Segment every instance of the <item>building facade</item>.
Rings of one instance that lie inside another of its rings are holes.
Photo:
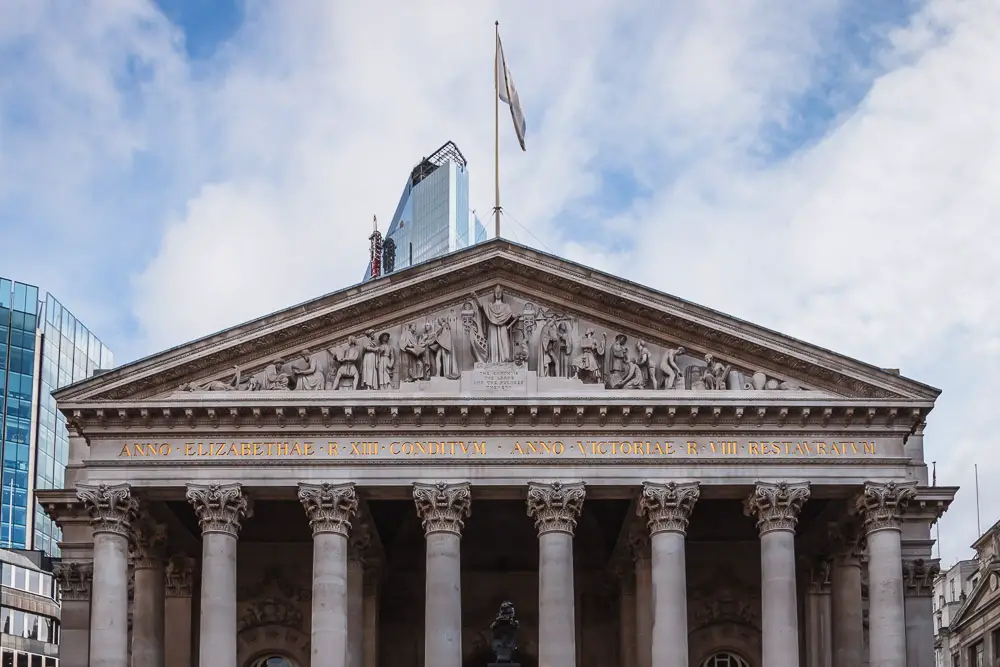
[[[35,489],[50,489],[61,485],[68,456],[68,439],[65,417],[57,411],[51,393],[56,389],[84,379],[96,369],[113,366],[113,356],[108,348],[49,293],[40,300],[38,287],[0,278],[0,391],[4,398],[0,415],[3,437],[3,467],[0,497],[0,545],[10,548],[40,550],[58,557],[59,529],[35,502]]]
[[[950,504],[956,488],[929,486],[923,456],[923,429],[939,392],[931,387],[632,283],[501,240],[493,240],[372,282],[362,293],[352,288],[122,367],[57,392],[58,406],[70,423],[70,462],[63,489],[39,492],[45,508],[63,529],[63,662],[64,666],[147,664],[218,666],[483,667],[493,659],[492,623],[504,602],[513,604],[519,624],[514,660],[524,667],[931,667],[934,661],[931,526]]]
[[[52,572],[25,555],[7,550],[0,550],[0,584],[0,664],[4,667],[58,667],[60,624],[59,589]],[[33,552],[36,557],[40,552]]]
[[[394,272],[486,240],[486,230],[470,207],[468,163],[454,142],[448,142],[421,161],[411,170],[384,239],[382,269],[382,275]],[[365,282],[371,279],[372,267],[370,263],[364,277]]]
[[[971,546],[977,552],[974,559],[960,562],[938,577],[934,584],[936,625],[935,646],[937,667],[1000,667],[1000,522],[997,522]]]

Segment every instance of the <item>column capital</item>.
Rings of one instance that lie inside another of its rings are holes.
[[[548,483],[528,482],[527,515],[535,519],[535,526],[540,535],[550,532],[563,532],[573,535],[585,498],[585,483],[581,481],[569,483],[555,482]]]
[[[101,484],[97,485],[77,484],[77,496],[87,509],[90,515],[94,533],[110,533],[129,538],[131,524],[138,514],[139,505],[137,499],[131,494],[131,485],[125,483],[113,485]]]
[[[933,593],[933,582],[940,573],[940,559],[904,558],[902,564],[904,587],[904,594],[908,597],[931,597]]]
[[[641,495],[637,507],[637,515],[647,518],[647,526],[651,535],[663,532],[674,532],[685,534],[690,514],[700,495],[700,486],[698,482],[677,483],[672,481],[667,483],[644,482]]]
[[[744,515],[755,516],[761,536],[769,532],[778,530],[794,532],[800,510],[810,495],[810,486],[808,482],[762,482],[758,481],[754,491],[744,502]]]
[[[249,498],[239,483],[225,484],[200,484],[188,483],[185,497],[193,506],[203,534],[222,533],[237,537],[245,519],[252,517],[253,511]]]
[[[152,569],[162,565],[163,551],[167,537],[167,527],[148,517],[144,517],[132,524],[132,539],[129,545],[129,555],[135,569]]]
[[[471,485],[467,482],[450,484],[443,482],[429,484],[414,482],[412,491],[417,513],[421,520],[426,535],[437,532],[446,532],[460,535],[464,527],[464,521],[471,513]]]
[[[355,525],[350,536],[348,543],[348,557],[349,561],[357,561],[361,563],[366,563],[368,559],[368,551],[372,541],[372,530],[370,525],[367,520],[362,520]]]
[[[59,585],[63,601],[89,601],[91,597],[93,574],[93,563],[78,561],[62,561],[54,564],[53,574]]]
[[[197,568],[195,559],[185,554],[178,554],[173,556],[168,560],[164,576],[166,597],[182,598],[187,597],[192,597],[193,593],[194,577]]]
[[[860,567],[861,561],[865,548],[865,538],[856,516],[828,523],[828,539],[830,551],[836,564]]]
[[[808,591],[813,594],[826,594],[831,592],[831,579],[833,559],[827,556],[819,556],[809,560],[806,564],[808,576]]]
[[[347,537],[351,534],[352,520],[359,507],[354,483],[338,484],[325,483],[315,484],[299,483],[298,498],[306,513],[314,536],[323,533],[334,533]]]
[[[855,508],[864,516],[864,530],[867,535],[880,530],[901,530],[902,515],[909,503],[917,494],[916,488],[919,482],[914,480],[905,482],[888,482],[884,483],[866,482],[863,491],[855,498]]]

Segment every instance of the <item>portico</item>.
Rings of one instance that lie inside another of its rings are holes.
[[[956,489],[928,486],[921,438],[938,391],[919,383],[507,242],[495,241],[320,300],[90,379],[56,394],[72,432],[65,488],[38,495],[63,530],[64,569],[78,611],[63,632],[80,640],[63,665],[252,666],[283,658],[289,665],[483,667],[490,662],[489,624],[501,601],[512,601],[521,620],[521,667],[761,667],[859,665],[900,667],[924,664],[923,598],[912,596],[914,573],[932,571],[930,527],[947,507]]]

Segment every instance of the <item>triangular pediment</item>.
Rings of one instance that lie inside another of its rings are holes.
[[[1000,561],[990,561],[979,568],[979,579],[969,596],[952,619],[949,626],[952,632],[956,632],[969,623],[987,611],[1000,605]]]
[[[438,391],[467,391],[469,370],[511,365],[528,373],[534,388],[556,392],[603,391],[811,392],[841,398],[934,400],[939,392],[932,387],[607,274],[502,240],[494,240],[264,317],[123,366],[56,392],[59,402],[139,400],[170,395],[182,390],[324,391],[367,388],[388,392],[412,392],[431,382]]]

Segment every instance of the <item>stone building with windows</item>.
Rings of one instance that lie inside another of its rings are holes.
[[[40,552],[33,552],[35,559],[14,551],[0,549],[0,661],[0,667],[58,667],[60,624],[59,589],[52,573],[44,569]]]
[[[935,583],[935,610],[937,622],[935,640],[938,667],[1000,667],[1000,522],[996,522],[971,546],[976,552],[975,559],[960,562],[938,577]]]
[[[38,494],[46,510],[63,529],[63,664],[268,667],[483,667],[493,659],[491,624],[502,601],[513,603],[519,623],[515,661],[524,667],[858,667],[930,667],[934,661],[930,527],[947,508],[957,489],[929,485],[923,457],[924,428],[939,392],[930,386],[626,281],[502,240],[493,240],[113,369],[55,394],[72,432],[65,488]]]

